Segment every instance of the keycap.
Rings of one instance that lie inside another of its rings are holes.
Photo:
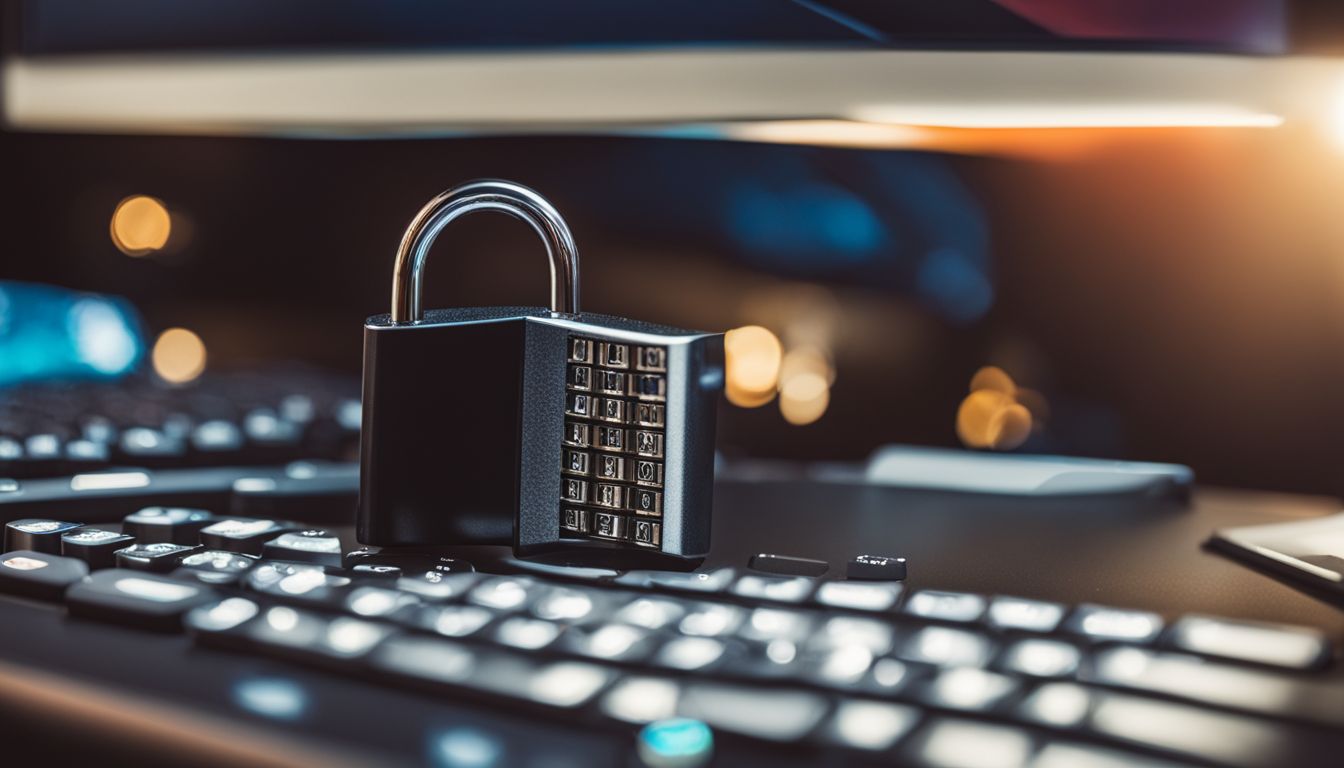
[[[911,764],[933,768],[1018,768],[1026,765],[1033,749],[1033,740],[1027,732],[1015,727],[939,717],[929,722],[907,741],[901,752]]]
[[[314,563],[336,567],[340,567],[342,563],[342,546],[339,538],[321,529],[306,529],[301,531],[285,533],[263,544],[262,556],[268,559],[272,559]]]
[[[1091,710],[1094,698],[1093,691],[1084,686],[1068,682],[1052,682],[1039,686],[1017,706],[1018,716],[1027,721],[1062,729],[1072,729],[1082,724]]]
[[[20,519],[7,523],[5,527],[5,551],[25,550],[56,555],[61,555],[61,537],[81,527],[81,523],[43,519]]]
[[[133,427],[123,432],[114,452],[117,460],[132,466],[143,466],[156,467],[171,466],[182,461],[186,454],[186,442],[179,436],[172,436],[161,430],[143,427]]]
[[[480,631],[497,618],[498,613],[482,607],[463,605],[428,605],[412,608],[396,617],[400,623],[437,633],[446,637],[455,638],[468,637]]]
[[[401,578],[403,574],[402,570],[395,566],[385,565],[359,564],[350,569],[353,575],[363,578],[373,578],[393,580]]]
[[[352,569],[362,565],[379,565],[395,567],[407,574],[435,571],[445,574],[456,573],[469,573],[476,570],[471,563],[461,559],[456,559],[430,553],[410,552],[366,546],[355,549],[345,554],[342,561],[345,568]]]
[[[991,709],[1015,692],[1020,684],[1013,678],[985,670],[972,667],[951,667],[942,670],[923,690],[920,699],[935,706],[971,711],[982,711]]]
[[[118,532],[86,527],[65,534],[61,539],[62,556],[83,560],[93,570],[115,567],[115,552],[134,543],[136,538]]]
[[[524,651],[535,651],[546,647],[556,640],[562,630],[561,626],[553,622],[519,616],[513,616],[500,622],[493,630],[493,638],[497,643]]]
[[[126,624],[139,628],[163,631],[175,631],[181,628],[182,615],[192,608],[218,599],[217,593],[206,585],[190,584],[154,574],[117,568],[95,572],[86,579],[71,586],[65,595],[71,615]]]
[[[813,597],[815,603],[827,607],[861,611],[882,612],[891,610],[900,598],[903,588],[899,583],[888,582],[838,581],[827,581],[821,583]]]
[[[1182,618],[1172,626],[1169,635],[1169,643],[1177,649],[1200,654],[1298,670],[1322,668],[1330,661],[1332,648],[1322,632],[1313,628],[1223,619],[1203,616],[1191,615]]]
[[[87,576],[89,572],[88,566],[80,560],[29,550],[16,550],[0,555],[0,591],[9,594],[43,600],[60,601],[67,588]]]
[[[985,599],[978,595],[967,593],[926,590],[921,590],[910,597],[905,606],[905,611],[910,614],[924,618],[955,622],[970,622],[978,620],[986,609]]]
[[[751,611],[747,620],[738,631],[738,636],[751,641],[766,642],[780,639],[798,643],[809,637],[813,628],[813,619],[809,613],[782,608],[758,608]]]
[[[614,580],[616,584],[639,588],[652,588],[683,592],[714,593],[725,591],[733,582],[737,572],[730,568],[721,568],[716,570],[704,572],[682,573],[659,571],[629,571]]]
[[[901,581],[907,577],[907,563],[905,558],[901,557],[874,555],[857,555],[848,561],[846,567],[846,578],[852,580]]]
[[[630,723],[646,723],[675,717],[682,687],[676,681],[664,678],[628,675],[623,677],[603,696],[600,706],[602,713],[613,720]]]
[[[764,600],[788,603],[801,603],[810,595],[817,584],[812,578],[801,576],[784,577],[770,576],[743,575],[732,585],[731,592],[739,596],[756,600]]]
[[[395,588],[412,593],[425,600],[434,601],[443,601],[457,598],[466,594],[479,579],[476,573],[464,573],[448,574],[438,571],[427,571],[421,573],[405,575],[396,580]]]
[[[370,586],[361,586],[353,589],[344,598],[345,609],[354,614],[368,618],[381,618],[421,604],[421,600],[414,595],[394,589]]]
[[[1064,615],[1065,607],[1060,604],[1014,597],[1000,596],[993,599],[990,604],[985,619],[986,623],[999,630],[1013,630],[1027,632],[1049,633],[1055,631]]]
[[[189,440],[192,449],[203,454],[228,454],[242,451],[244,444],[244,438],[241,430],[230,421],[216,419],[201,423],[192,430]]]
[[[1232,766],[1338,766],[1337,745],[1327,738],[1301,728],[1236,714],[1197,708],[1184,704],[1119,694],[1098,692],[1086,728],[1095,733],[1151,749],[1155,748],[1213,763]]]
[[[886,751],[892,749],[920,720],[919,709],[902,704],[857,700],[848,700],[840,703],[821,732],[822,741],[831,745],[849,749],[869,751]]]
[[[660,597],[642,597],[627,603],[614,614],[613,618],[618,621],[649,629],[657,630],[669,626],[674,626],[686,612],[686,602]]]
[[[340,610],[352,582],[350,578],[332,569],[320,565],[295,563],[280,561],[261,561],[246,572],[241,581],[245,588],[283,601],[335,610]]]
[[[1082,604],[1077,607],[1065,623],[1064,630],[1093,642],[1106,642],[1147,643],[1155,640],[1162,630],[1163,622],[1160,616],[1151,612],[1121,609],[1092,604]]]
[[[698,602],[688,606],[688,610],[679,623],[677,628],[682,634],[705,637],[725,636],[735,632],[745,619],[746,611],[737,607],[719,603]]]
[[[255,616],[260,612],[262,606],[251,600],[238,597],[229,597],[222,600],[201,605],[191,609],[183,618],[184,627],[193,634],[214,634],[234,629]]]
[[[1139,648],[1117,647],[1100,652],[1089,669],[1082,670],[1081,679],[1115,687],[1132,689],[1257,714],[1313,722],[1333,728],[1344,728],[1344,688],[1327,679],[1290,677],[1265,670],[1214,662],[1182,654],[1155,652]]]
[[[563,621],[573,624],[588,617],[595,612],[595,601],[602,604],[604,614],[608,603],[603,593],[595,590],[583,590],[566,587],[554,587],[544,591],[541,596],[530,606],[530,611],[537,617],[552,621]]]
[[[649,631],[623,624],[611,623],[582,628],[572,628],[566,631],[561,639],[560,647],[567,653],[588,657],[593,659],[631,663],[641,663],[648,659],[656,646]]]
[[[1032,759],[1029,768],[1179,768],[1181,764],[1137,753],[1083,744],[1051,743],[1045,745]]]
[[[1081,653],[1077,647],[1057,640],[1031,638],[1017,641],[1007,648],[1001,658],[999,664],[1004,671],[1036,677],[1064,677],[1073,675],[1078,669],[1082,660]]]
[[[937,666],[984,666],[993,652],[993,644],[986,636],[959,629],[940,626],[929,626],[916,631],[903,645],[899,654],[902,659]]]
[[[697,768],[708,763],[713,753],[713,732],[706,723],[690,718],[670,718],[648,723],[638,734],[636,750],[641,765],[651,768]]]
[[[176,578],[186,578],[204,583],[221,586],[236,584],[246,572],[259,561],[255,557],[219,550],[203,550],[183,557],[178,568],[171,573]]]
[[[500,576],[482,579],[471,591],[468,597],[470,602],[492,609],[506,611],[523,609],[531,598],[531,591],[540,591],[533,579],[526,577],[506,577]]]
[[[835,616],[825,621],[820,632],[814,634],[810,641],[811,647],[823,650],[844,645],[861,645],[876,655],[884,655],[893,648],[895,634],[892,626],[885,622],[865,617]]]
[[[303,462],[299,471],[292,464],[282,473],[238,478],[233,484],[228,507],[231,513],[243,517],[279,519],[317,523],[330,521],[343,510],[348,514],[356,503],[359,489],[358,465],[320,462]]]
[[[199,534],[200,543],[209,548],[260,556],[263,552],[265,542],[278,537],[289,529],[273,520],[265,519],[222,518],[202,528]]]
[[[693,682],[685,687],[678,704],[679,716],[702,720],[713,728],[769,741],[788,742],[800,739],[816,727],[829,710],[824,696],[807,691],[779,688],[752,688],[717,683]]]
[[[874,654],[864,646],[856,644],[847,644],[834,647],[827,651],[818,659],[814,659],[814,666],[805,676],[813,683],[824,686],[847,689],[859,682],[868,674],[874,662]]]
[[[142,543],[166,542],[190,545],[199,544],[199,533],[202,528],[214,521],[214,517],[208,511],[201,509],[170,507],[146,507],[125,517],[122,523],[122,531],[133,536]]]
[[[117,550],[114,554],[117,568],[162,573],[170,572],[178,567],[186,556],[202,550],[201,546],[192,546],[162,542],[148,544],[139,543]]]
[[[242,624],[235,630],[238,644],[285,658],[292,658],[308,662],[341,663],[364,657],[395,632],[391,626],[346,616],[330,618],[312,611],[286,606],[274,606],[262,610],[255,618]]]
[[[728,646],[719,640],[703,637],[677,637],[667,641],[656,653],[652,663],[656,665],[684,671],[707,671],[723,663],[727,654]]]
[[[752,555],[748,563],[751,569],[767,573],[790,576],[807,576],[814,577],[824,575],[829,569],[829,564],[825,561],[807,558],[764,553]]]

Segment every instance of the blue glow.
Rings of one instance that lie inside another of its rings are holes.
[[[309,701],[307,694],[301,686],[290,680],[282,678],[249,678],[237,682],[234,687],[234,699],[236,704],[249,712],[277,720],[292,721],[299,719],[307,709]]]
[[[119,299],[76,292],[39,284],[0,282],[0,386],[32,381],[78,378],[111,378],[130,372],[141,360],[144,350],[138,318],[129,305]]]
[[[730,196],[727,204],[729,233],[757,259],[772,266],[799,269],[832,268],[838,264],[859,264],[871,261],[887,239],[886,229],[867,203],[847,190],[833,185],[813,182],[776,189],[753,183],[739,185]]]
[[[436,735],[431,746],[433,764],[445,768],[487,768],[502,764],[503,748],[498,740],[477,729],[462,726]]]
[[[966,323],[982,317],[992,305],[993,289],[984,270],[969,259],[961,252],[952,248],[941,248],[928,254],[920,265],[917,277],[917,287],[920,293],[936,302],[951,319],[957,322]]]
[[[697,719],[676,718],[651,722],[640,731],[638,739],[638,753],[648,766],[687,766],[700,765],[707,761],[713,751],[713,736],[710,727]]]

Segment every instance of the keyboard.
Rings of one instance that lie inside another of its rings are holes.
[[[61,607],[73,619],[180,637],[181,644],[304,666],[366,685],[393,687],[547,720],[606,735],[652,765],[688,765],[724,741],[796,762],[890,762],[926,766],[1336,765],[1344,743],[1344,689],[1333,669],[1334,649],[1319,630],[1190,615],[1168,622],[1155,613],[1089,604],[1071,606],[1010,596],[907,588],[903,581],[782,575],[727,567],[692,573],[565,568],[504,559],[490,568],[439,555],[346,548],[340,535],[290,522],[212,514],[206,510],[151,508],[128,515],[120,525],[83,526],[77,521],[27,519],[8,523],[0,571],[0,592]],[[274,692],[258,706],[284,709],[284,694]],[[467,745],[505,756],[509,744]]]
[[[0,389],[0,478],[18,479],[71,475],[122,466],[146,468],[179,468],[274,464],[301,459],[350,459],[356,455],[360,425],[359,382],[355,379],[299,368],[212,373],[187,386],[169,386],[143,375],[116,382],[82,382],[37,385]]]

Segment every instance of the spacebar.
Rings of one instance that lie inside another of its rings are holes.
[[[18,481],[17,489],[0,492],[0,523],[28,517],[73,517],[84,523],[113,522],[146,506],[165,505],[226,509],[235,485],[241,479],[256,478],[256,485],[270,482],[292,485],[297,478],[287,476],[285,466],[229,467],[159,470],[136,469],[85,474],[69,477]],[[328,480],[326,469],[347,478],[351,495],[357,492],[357,472],[351,472],[348,464],[318,465],[320,475],[313,482]]]

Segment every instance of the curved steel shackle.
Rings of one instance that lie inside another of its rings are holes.
[[[429,249],[443,228],[461,216],[478,211],[494,211],[508,214],[529,224],[543,241],[550,264],[551,276],[551,308],[554,313],[579,313],[578,253],[570,230],[553,206],[536,192],[522,185],[502,180],[477,180],[454,187],[436,196],[420,210],[404,233],[397,253],[394,267],[391,318],[394,323],[423,320],[422,279]]]

